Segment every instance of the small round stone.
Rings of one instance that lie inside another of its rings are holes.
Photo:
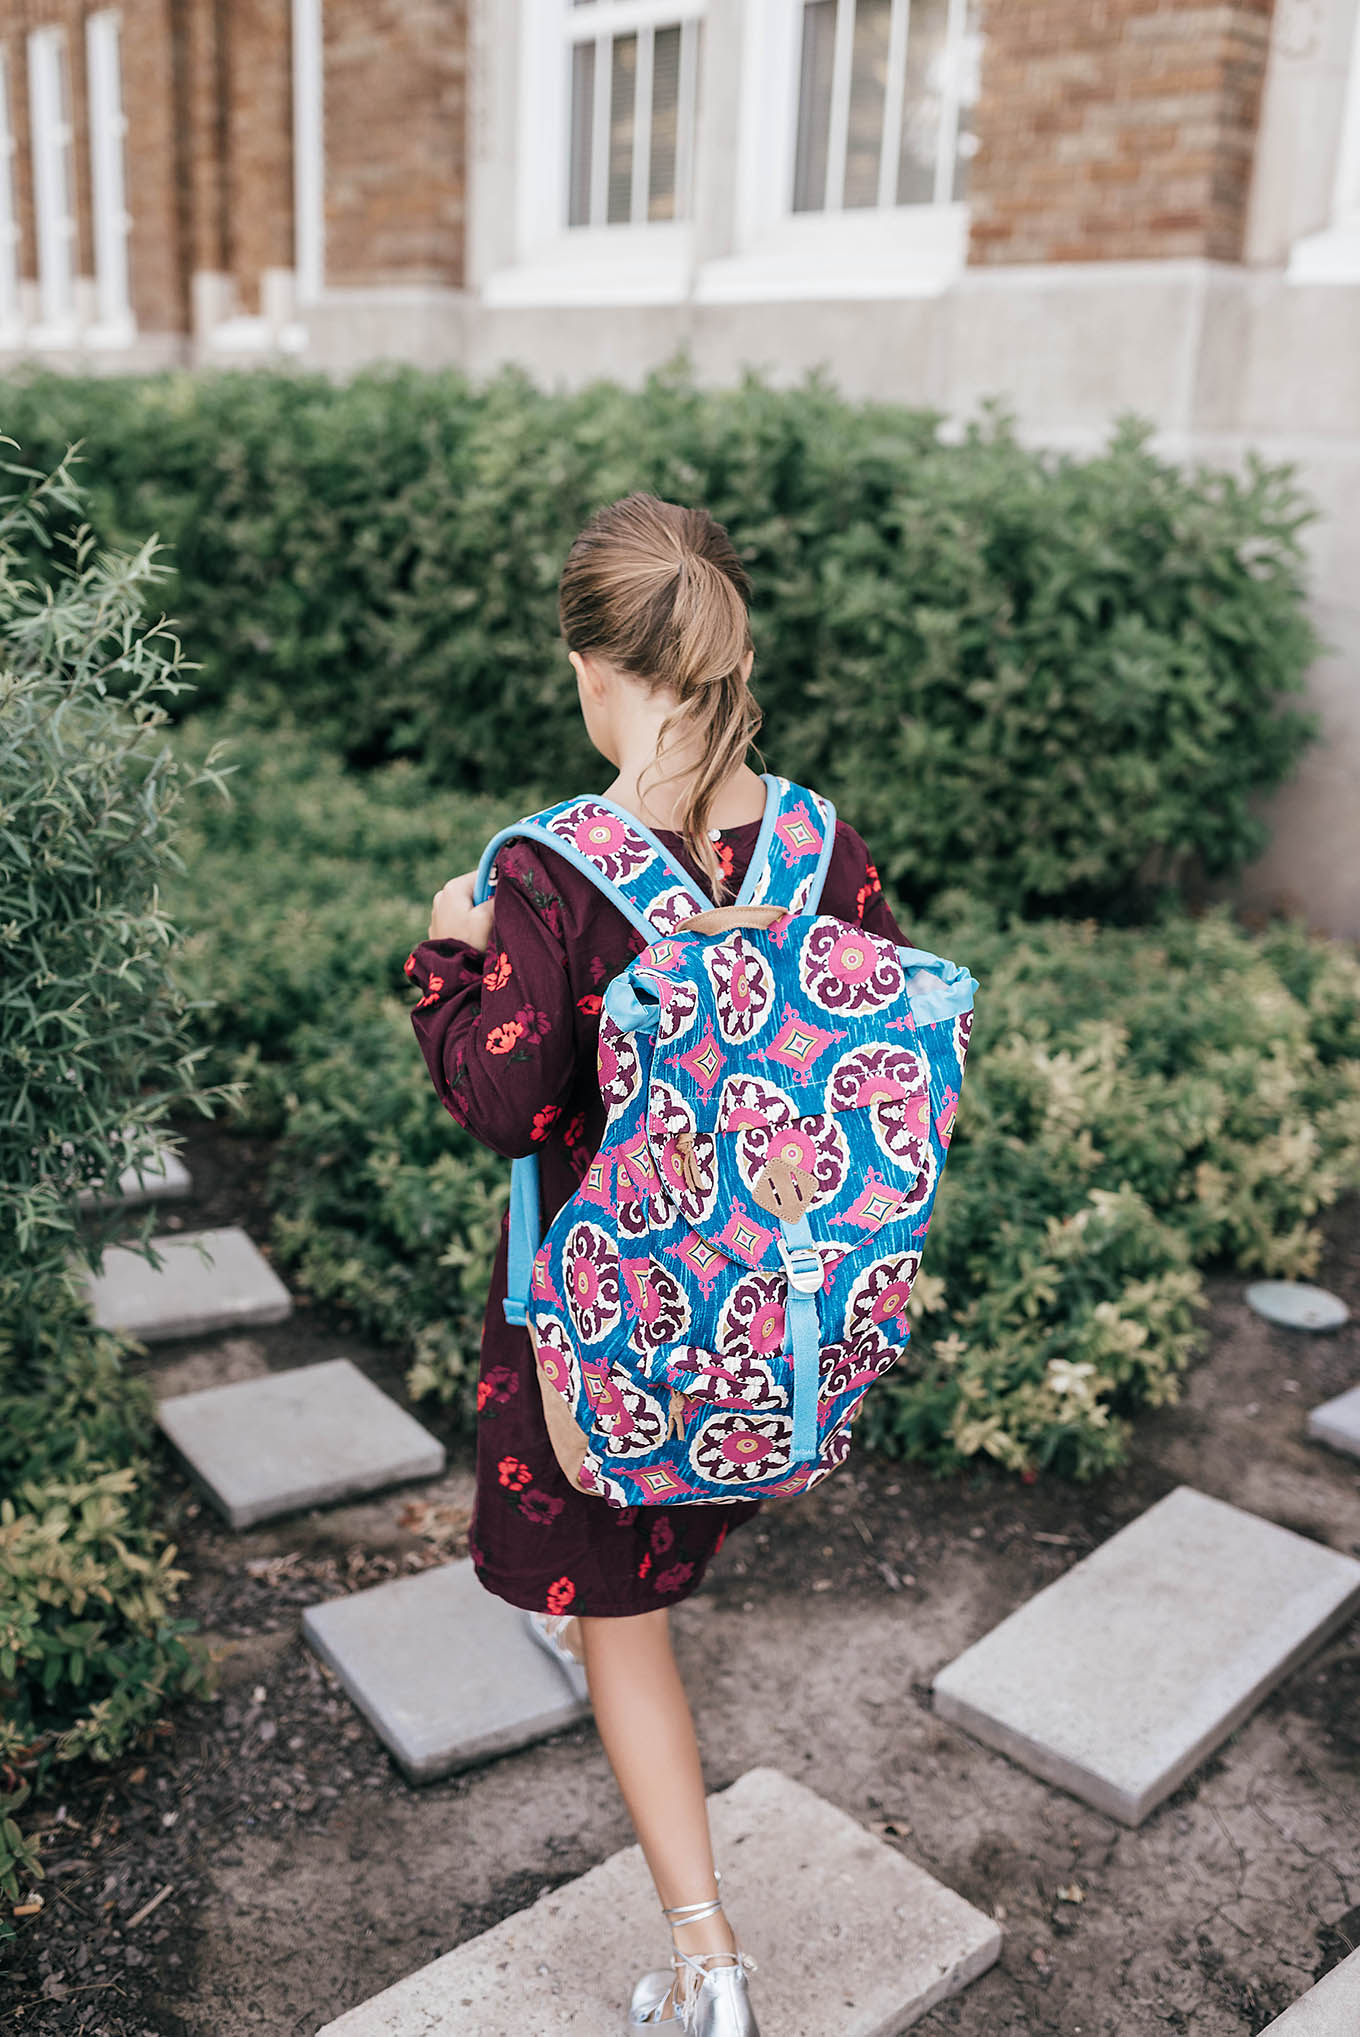
[[[1349,1310],[1341,1299],[1328,1291],[1306,1283],[1283,1281],[1261,1281],[1247,1287],[1244,1298],[1254,1311],[1268,1320],[1288,1327],[1313,1331],[1334,1330],[1349,1320]]]

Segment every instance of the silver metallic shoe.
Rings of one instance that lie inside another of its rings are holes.
[[[563,1628],[572,1615],[551,1615],[529,1611],[524,1615],[531,1635],[558,1665],[578,1702],[589,1702],[589,1689],[584,1666],[566,1645],[561,1637]]]
[[[628,2032],[685,2032],[687,2037],[760,2037],[749,1997],[746,1974],[757,1969],[755,1961],[741,1952],[692,1955],[676,1950],[672,1953],[672,1968],[643,1975],[633,1992],[627,2028]],[[700,1922],[722,1910],[721,1897],[702,1903],[663,1907],[663,1914],[675,1925]],[[710,1967],[709,1960],[721,1960],[728,1963]]]

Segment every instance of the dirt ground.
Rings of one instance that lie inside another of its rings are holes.
[[[728,1543],[703,1592],[676,1610],[677,1637],[715,1790],[756,1765],[773,1765],[834,1801],[1003,1924],[1004,1950],[996,1967],[914,2027],[926,2037],[1254,2036],[1360,1940],[1360,1622],[1354,1621],[1298,1668],[1181,1788],[1133,1832],[1033,1777],[933,1715],[930,1679],[963,1648],[1175,1485],[1185,1481],[1346,1553],[1360,1554],[1360,1466],[1303,1439],[1305,1410],[1360,1380],[1360,1320],[1320,1338],[1270,1328],[1245,1308],[1240,1278],[1211,1280],[1211,1344],[1178,1405],[1142,1418],[1128,1470],[1091,1488],[1044,1478],[1029,1486],[983,1466],[946,1481],[862,1454],[805,1500],[772,1507]],[[414,1790],[299,1639],[303,1605],[463,1551],[471,1457],[458,1443],[444,1480],[231,1534],[167,1460],[165,1492],[191,1582],[184,1600],[221,1662],[217,1696],[179,1707],[148,1744],[104,1772],[82,1771],[44,1805],[45,1906],[0,1953],[0,2008],[23,2037],[298,2037],[599,1861],[631,1838],[594,1731],[587,1725],[480,1770]],[[400,1399],[400,1365],[305,1308],[276,1329],[155,1348],[144,1365],[163,1392],[347,1354]],[[194,1202],[177,1212],[184,1227],[244,1218],[259,1238],[261,1149],[208,1130],[193,1139]],[[1333,1211],[1322,1278],[1360,1314],[1360,1210]],[[742,1942],[760,1959],[760,1890],[729,1889]]]

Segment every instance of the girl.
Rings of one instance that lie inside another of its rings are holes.
[[[503,1227],[484,1324],[478,1397],[477,1489],[468,1551],[485,1587],[528,1613],[538,1635],[590,1696],[598,1728],[673,1933],[672,1969],[643,1977],[634,1994],[628,2029],[756,2037],[745,1970],[718,1894],[695,1728],[670,1646],[668,1608],[696,1590],[727,1533],[758,1510],[759,1500],[619,1509],[570,1485],[549,1446],[528,1332],[504,1321],[508,1251]],[[766,787],[745,761],[762,716],[747,686],[753,662],[747,578],[725,530],[706,513],[636,493],[599,511],[572,545],[559,585],[559,615],[588,737],[618,773],[604,795],[645,823],[701,890],[721,906],[737,894],[759,830]],[[550,850],[518,841],[500,852],[495,903],[474,904],[473,874],[452,878],[435,897],[428,932],[406,966],[423,991],[412,1020],[441,1101],[461,1126],[506,1157],[538,1151],[544,1227],[576,1190],[602,1138],[606,1114],[596,1078],[598,1020],[604,988],[647,942],[577,868]],[[819,909],[904,944],[859,835],[840,820]]]

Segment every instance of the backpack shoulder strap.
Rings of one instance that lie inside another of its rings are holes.
[[[477,873],[475,897],[480,903],[492,894],[496,879],[495,863],[498,852],[509,839],[527,839],[549,847],[581,870],[650,941],[671,932],[680,921],[711,906],[643,822],[612,802],[597,796],[584,796],[542,810],[500,831],[485,849]]]
[[[778,904],[795,913],[816,912],[834,847],[836,814],[832,802],[784,778],[765,774],[767,801],[762,823],[737,904]]]

